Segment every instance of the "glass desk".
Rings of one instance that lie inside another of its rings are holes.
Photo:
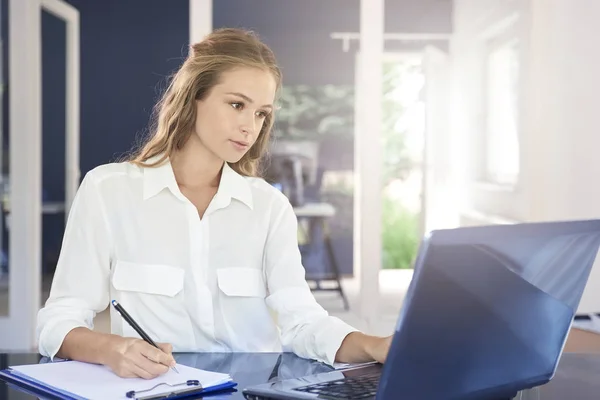
[[[229,373],[238,384],[237,392],[229,394],[209,396],[205,398],[219,400],[223,399],[232,400],[243,399],[242,389],[248,386],[278,379],[283,379],[328,371],[330,367],[320,363],[300,358],[290,353],[193,353],[179,353],[174,356],[178,363],[219,372]],[[583,400],[600,398],[600,354],[565,353],[562,358],[555,378],[546,385],[520,393],[516,399],[523,400],[557,400],[572,399]],[[0,368],[4,369],[10,365],[29,364],[47,361],[35,353],[25,354],[21,353],[9,354],[0,354]],[[35,399],[36,397],[16,389],[0,380],[0,400],[16,400]],[[403,399],[399,393],[398,400]]]

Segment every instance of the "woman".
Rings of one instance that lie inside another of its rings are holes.
[[[296,239],[296,218],[288,200],[263,180],[255,177],[258,162],[267,149],[273,118],[275,96],[281,84],[281,75],[272,52],[251,33],[232,29],[216,30],[193,48],[156,107],[156,122],[149,140],[127,161],[100,166],[86,174],[71,209],[49,299],[37,317],[40,354],[107,365],[119,376],[151,378],[164,373],[175,364],[171,351],[206,352],[241,351],[292,351],[300,356],[330,363],[337,362],[385,361],[391,339],[368,336],[329,315],[317,304],[306,282]],[[161,351],[144,342],[116,312],[111,308],[111,335],[93,331],[93,317],[115,298],[154,340],[160,341]]]

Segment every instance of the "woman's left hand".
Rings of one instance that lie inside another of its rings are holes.
[[[393,336],[382,337],[366,335],[360,332],[352,332],[344,339],[336,355],[335,361],[343,363],[357,363],[377,361],[377,362],[384,363],[387,357]]]
[[[369,355],[377,362],[384,363],[387,357],[390,347],[393,336],[389,336],[387,337],[376,337],[372,338],[372,342],[368,350]]]

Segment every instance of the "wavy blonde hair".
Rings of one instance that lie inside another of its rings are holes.
[[[176,150],[180,149],[184,146],[194,129],[196,117],[196,100],[203,100],[214,86],[218,84],[223,73],[237,67],[253,67],[268,71],[272,74],[276,81],[277,91],[280,89],[282,76],[273,53],[253,32],[239,29],[224,28],[215,30],[198,43],[192,45],[189,55],[180,68],[173,76],[162,97],[154,108],[150,135],[127,160],[143,167],[153,167],[161,164]],[[273,113],[269,113],[255,143],[250,149],[238,162],[230,164],[235,171],[246,176],[256,176],[261,158],[266,152],[273,123]],[[147,160],[157,156],[161,156],[151,162]]]

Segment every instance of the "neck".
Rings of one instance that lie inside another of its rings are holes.
[[[178,185],[190,189],[198,189],[218,187],[220,180],[221,172],[224,162],[213,154],[197,140],[191,138],[182,149],[174,152],[171,156],[171,163],[175,177]]]

